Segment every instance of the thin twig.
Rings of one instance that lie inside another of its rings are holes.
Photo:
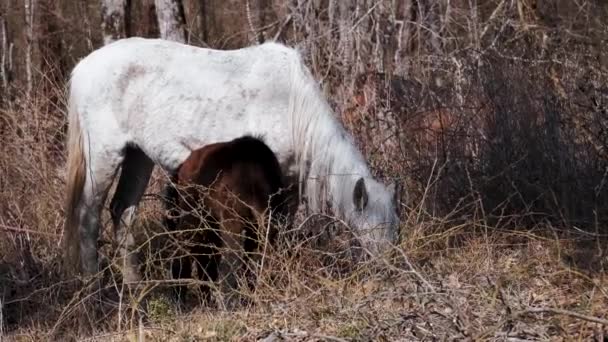
[[[359,18],[350,29],[348,33],[351,34],[360,24],[365,18],[371,14],[378,5],[382,3],[382,1],[377,1],[374,5],[370,7],[370,9]]]
[[[403,258],[404,261],[410,269],[410,271],[433,293],[435,294],[436,290],[430,283],[430,282],[425,279],[413,266],[409,261],[402,248],[397,248]]]
[[[60,234],[50,233],[33,230],[24,228],[20,228],[3,225],[0,224],[0,229],[7,231],[10,231],[18,233],[29,234],[34,234],[47,236],[52,237],[58,237],[62,235]]]
[[[283,31],[286,26],[290,23],[292,19],[292,15],[290,14],[289,14],[278,28],[276,32],[274,38],[273,36],[273,41],[277,41],[278,37],[279,38]]]

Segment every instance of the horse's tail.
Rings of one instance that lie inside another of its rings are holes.
[[[79,206],[86,179],[86,160],[83,147],[83,135],[78,112],[77,113],[75,100],[72,89],[70,89],[69,105],[68,112],[68,139],[66,148],[68,153],[67,164],[67,169],[65,213],[66,217],[64,228],[64,243],[65,257],[64,262],[67,270],[73,271],[77,271],[79,267],[80,247],[78,227],[79,225]]]

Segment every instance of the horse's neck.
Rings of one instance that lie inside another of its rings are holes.
[[[329,205],[335,214],[342,216],[352,202],[352,194],[355,183],[360,177],[369,177],[371,173],[367,164],[361,153],[355,146],[353,141],[336,120],[330,117],[331,113],[327,113],[326,122],[322,123],[323,127],[315,130],[311,130],[309,138],[314,141],[309,152],[309,163],[308,176],[305,182],[306,190],[306,196],[312,210],[317,212],[322,211]]]
[[[334,210],[340,210],[348,206],[347,201],[352,201],[352,193],[356,180],[361,177],[370,177],[370,171],[361,153],[355,146],[353,140],[338,121],[312,76],[299,59],[292,66],[291,92],[289,108],[292,129],[294,134],[293,147],[296,153],[296,158],[299,169],[300,185],[305,187],[304,194],[308,201],[311,210],[319,212],[325,205],[325,201],[329,201]],[[303,189],[299,188],[302,196]]]

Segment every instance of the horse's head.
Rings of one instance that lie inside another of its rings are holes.
[[[399,225],[400,223],[397,209],[398,190],[394,184],[387,186],[370,178],[358,178],[352,191],[352,209],[349,216],[349,222],[357,231],[360,240],[364,248],[374,255],[382,253],[398,242],[399,234]]]

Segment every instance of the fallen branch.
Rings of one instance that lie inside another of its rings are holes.
[[[503,319],[497,324],[490,328],[485,330],[476,336],[473,340],[480,340],[485,339],[505,324],[510,321],[521,316],[529,314],[542,313],[548,313],[560,315],[564,315],[599,324],[608,326],[608,320],[592,316],[590,316],[567,310],[552,308],[529,308],[516,312]]]
[[[260,341],[265,342],[271,342],[280,341],[282,337],[293,338],[310,338],[321,339],[326,341],[343,342],[347,342],[347,340],[338,337],[320,334],[310,333],[303,331],[286,332],[276,331],[270,334],[265,338]]]
[[[514,314],[515,318],[516,317],[532,313],[549,313],[553,314],[570,316],[576,318],[608,326],[608,320],[593,316],[589,316],[572,311],[562,309],[550,308],[528,308],[528,309],[520,311]]]

